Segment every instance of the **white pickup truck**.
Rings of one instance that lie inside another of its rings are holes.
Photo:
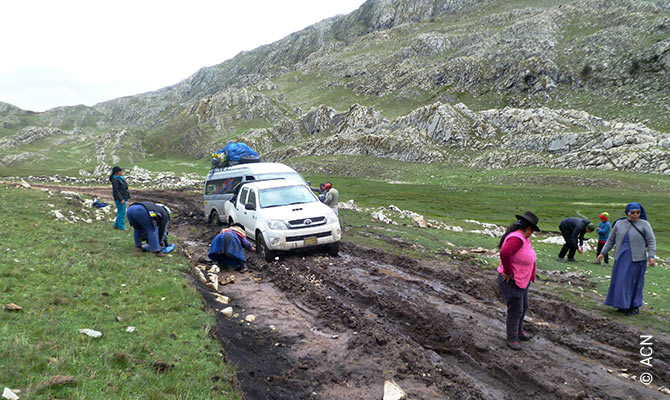
[[[341,238],[341,229],[337,215],[327,206],[320,202],[311,190],[305,185],[287,180],[280,179],[263,181],[251,181],[241,184],[235,197],[225,203],[224,208],[229,224],[239,223],[244,226],[247,237],[256,241],[258,252],[268,261],[274,261],[277,251],[286,251],[305,247],[324,246],[331,255],[336,256],[339,251],[339,242]]]

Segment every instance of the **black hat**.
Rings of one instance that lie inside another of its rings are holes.
[[[115,174],[120,171],[124,171],[123,170],[122,168],[118,166],[114,166],[112,170],[112,174]]]
[[[537,216],[533,213],[529,211],[525,211],[523,215],[515,215],[516,219],[527,221],[533,229],[533,231],[539,232],[541,231],[537,225],[537,224],[539,220]]]

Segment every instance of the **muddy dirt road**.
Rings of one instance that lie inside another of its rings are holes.
[[[254,255],[250,257],[248,274],[226,273],[237,275],[237,283],[220,287],[220,292],[229,297],[237,317],[229,320],[216,311],[217,335],[223,346],[228,360],[236,366],[238,380],[247,399],[382,399],[384,380],[393,380],[408,393],[410,399],[663,399],[670,398],[656,389],[670,384],[668,357],[670,341],[666,336],[653,336],[653,368],[640,364],[640,335],[650,333],[621,325],[568,306],[539,283],[532,287],[526,330],[536,335],[532,341],[522,344],[524,350],[516,353],[504,346],[505,310],[495,283],[495,271],[485,270],[465,261],[427,261],[410,259],[345,243],[338,258],[316,253],[284,255],[278,262],[268,263]],[[135,200],[149,199],[166,203],[177,213],[170,226],[170,233],[180,238],[182,247],[191,255],[194,263],[207,253],[209,243],[219,228],[204,224],[201,195],[184,191],[134,191]],[[210,290],[196,283],[207,305],[217,311],[226,306],[216,302]],[[647,387],[634,379],[644,372],[651,372],[655,381]],[[249,313],[257,318],[252,324],[243,320]]]

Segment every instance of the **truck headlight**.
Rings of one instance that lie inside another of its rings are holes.
[[[282,221],[280,220],[268,220],[267,223],[268,227],[273,230],[284,230],[288,229],[287,225]]]
[[[327,224],[331,224],[337,222],[338,222],[338,218],[336,214],[333,212],[329,213],[326,218],[326,222]]]

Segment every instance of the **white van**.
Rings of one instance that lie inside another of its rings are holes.
[[[226,222],[228,217],[225,214],[224,205],[226,201],[232,198],[233,194],[233,190],[239,183],[254,180],[272,179],[281,178],[304,185],[306,184],[305,180],[293,169],[281,163],[250,163],[246,164],[240,164],[224,168],[220,168],[212,169],[206,178],[204,188],[204,216],[211,224]]]

